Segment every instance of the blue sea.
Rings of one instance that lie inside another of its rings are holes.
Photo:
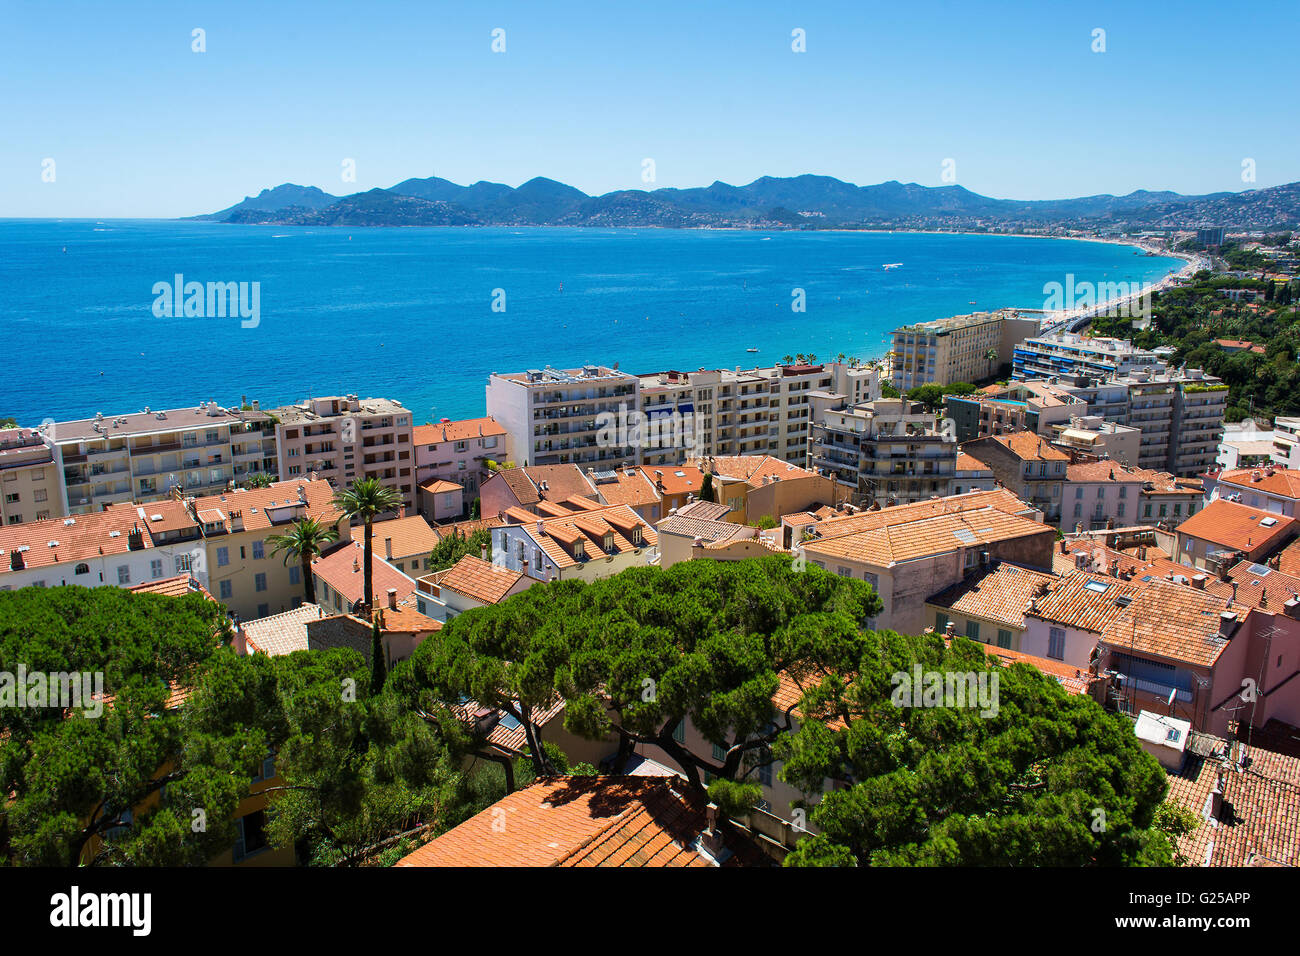
[[[349,393],[396,398],[412,410],[416,423],[483,414],[487,375],[545,366],[614,365],[631,372],[764,365],[803,351],[826,361],[842,353],[866,359],[884,355],[889,331],[900,324],[1007,306],[1042,309],[1048,282],[1153,282],[1182,264],[1113,244],[970,235],[541,228],[304,228],[142,220],[0,220],[0,324],[9,348],[0,394],[0,417],[15,416],[21,424],[191,405],[210,398],[229,406],[246,396],[268,407],[318,395]],[[260,282],[260,321],[254,329],[235,318],[157,318],[154,286],[179,274],[188,282]],[[796,289],[803,290],[805,311],[792,310]]]

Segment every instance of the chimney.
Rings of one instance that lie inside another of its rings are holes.
[[[1296,619],[1300,619],[1300,599],[1293,597],[1284,602],[1284,613],[1289,617]]]
[[[955,634],[955,623],[951,621],[948,621],[945,626],[944,635],[947,637],[952,638]]]
[[[488,559],[488,546],[484,544],[481,548],[481,559],[486,562]]]
[[[1206,574],[1198,573],[1192,577],[1191,584],[1194,589],[1200,590],[1204,590],[1207,578]]]
[[[521,572],[526,578],[529,574],[529,562],[526,558],[521,561]]]
[[[397,610],[397,588],[387,588],[387,605],[390,610]]]
[[[391,537],[385,537],[384,542],[386,559],[391,561],[393,559],[392,542]]]
[[[1068,553],[1067,543],[1063,537],[1059,542],[1059,550],[1062,555],[1064,555]]]
[[[707,828],[700,834],[700,843],[710,856],[716,860],[724,854],[725,847],[722,835],[718,825],[719,821],[719,807],[714,803],[710,802],[707,806],[706,810]]]
[[[1220,613],[1219,636],[1225,639],[1230,639],[1238,623],[1236,615],[1233,611],[1225,610]]]

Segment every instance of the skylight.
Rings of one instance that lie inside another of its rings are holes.
[[[1109,587],[1109,585],[1105,583],[1097,581],[1089,581],[1085,586],[1086,589],[1099,593],[1104,593]]]

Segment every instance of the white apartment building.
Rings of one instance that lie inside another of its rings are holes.
[[[1276,417],[1274,421],[1272,463],[1293,470],[1300,470],[1300,418],[1292,417]]]
[[[155,411],[148,408],[133,414],[56,423],[42,427],[41,432],[54,447],[68,514],[87,514],[115,503],[162,500],[178,487],[187,495],[215,494],[256,473],[274,473],[276,468],[275,443],[270,417],[256,409],[225,408],[212,401],[190,408]]]
[[[690,417],[692,449],[683,442],[642,449],[642,464],[675,464],[687,458],[768,455],[802,466],[806,458],[812,415],[810,402],[814,393],[832,393],[851,405],[880,398],[880,374],[877,368],[836,362],[816,365],[782,365],[744,370],[702,370],[688,373],[669,371],[640,376],[641,410],[650,422],[672,420],[674,411],[679,421]]]
[[[278,420],[275,427],[280,478],[287,481],[309,477],[313,474],[340,490],[363,478],[378,478],[384,485],[400,492],[408,509],[416,505],[415,463],[411,412],[395,400],[380,398],[359,399],[355,394],[308,399],[300,403],[271,410]]]
[[[1101,377],[1121,376],[1143,371],[1154,374],[1166,371],[1166,365],[1156,353],[1133,347],[1129,341],[1115,338],[1085,336],[1067,331],[1044,336],[1028,338],[1013,349],[1012,374],[1015,380],[1078,375]]]
[[[995,377],[1000,367],[1012,361],[1013,351],[1018,343],[1040,331],[1040,319],[1036,316],[1022,316],[1016,309],[962,315],[901,327],[893,332],[893,343],[890,355],[890,380],[901,391],[927,384],[947,385],[957,382],[977,382]]]
[[[487,414],[505,428],[512,454],[519,466],[531,465],[603,463],[606,467],[637,463],[637,452],[629,443],[631,437],[617,426],[639,410],[638,377],[608,367],[591,365],[575,369],[531,369],[521,373],[491,374],[486,391]],[[602,442],[602,424],[608,428]]]

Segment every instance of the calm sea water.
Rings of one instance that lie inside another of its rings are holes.
[[[790,353],[873,358],[887,351],[886,334],[900,324],[1004,306],[1042,308],[1047,281],[1152,282],[1182,264],[1109,244],[1000,237],[904,234],[498,228],[338,229],[240,226],[166,221],[38,221],[0,220],[0,324],[9,348],[0,393],[0,417],[12,415],[22,423],[191,405],[211,398],[228,405],[247,395],[266,406],[348,392],[397,398],[413,410],[416,422],[483,414],[487,375],[549,365],[614,364],[632,372],[771,364]],[[188,281],[260,282],[260,325],[243,329],[238,318],[155,318],[153,286],[179,273]],[[805,290],[806,312],[792,311],[792,290]],[[494,290],[504,290],[505,312],[492,310]]]

